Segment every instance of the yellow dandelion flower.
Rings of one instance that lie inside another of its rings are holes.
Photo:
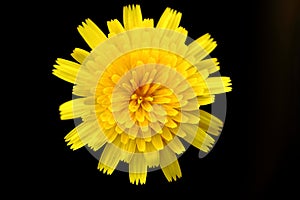
[[[92,51],[87,51],[77,48],[71,54],[75,61],[71,61],[59,58],[54,66],[53,74],[64,80],[74,84],[73,90],[74,98],[59,107],[61,120],[80,119],[76,127],[66,135],[65,139],[74,151],[85,146],[94,151],[100,151],[98,169],[107,174],[112,174],[115,169],[123,170],[119,168],[120,162],[127,163],[129,175],[130,182],[136,184],[145,184],[148,170],[161,168],[167,180],[172,181],[182,176],[178,161],[178,156],[185,152],[190,144],[205,152],[209,152],[215,142],[215,136],[219,135],[223,124],[221,120],[200,108],[200,106],[214,103],[215,95],[231,91],[230,77],[209,76],[220,69],[217,59],[208,57],[217,44],[208,33],[187,44],[187,30],[179,26],[182,14],[169,8],[164,11],[155,27],[153,19],[143,19],[140,5],[124,6],[123,13],[123,24],[116,19],[107,22],[109,34],[105,35],[89,18],[78,27],[78,31],[90,47]]]

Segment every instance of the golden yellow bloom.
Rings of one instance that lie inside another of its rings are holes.
[[[204,152],[209,152],[215,141],[214,136],[218,136],[223,125],[222,121],[205,111],[199,109],[200,106],[214,103],[214,95],[231,91],[230,77],[213,77],[209,76],[220,69],[217,59],[208,57],[209,53],[217,46],[208,33],[187,45],[187,31],[179,25],[182,14],[169,8],[166,9],[155,27],[153,19],[142,19],[140,5],[123,7],[123,26],[117,19],[107,22],[109,33],[107,37],[89,18],[78,27],[78,31],[91,48],[91,52],[76,48],[71,55],[77,62],[63,59],[57,59],[53,74],[62,79],[74,84],[73,94],[77,97],[59,106],[62,120],[81,118],[81,122],[64,138],[74,151],[86,145],[94,151],[102,150],[99,160],[98,169],[110,175],[117,168],[120,162],[128,163],[130,183],[142,184],[146,182],[147,170],[161,168],[168,181],[176,180],[182,176],[177,158],[188,148],[189,143]]]

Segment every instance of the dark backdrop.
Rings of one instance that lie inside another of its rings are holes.
[[[237,1],[139,0],[126,1],[110,0],[105,2],[100,1],[64,2],[53,2],[23,3],[18,5],[22,10],[21,14],[14,10],[9,14],[19,16],[16,25],[22,26],[23,33],[14,32],[24,43],[22,53],[27,56],[21,61],[28,63],[25,72],[30,72],[26,79],[30,89],[25,95],[24,102],[28,102],[26,112],[33,115],[27,123],[21,129],[28,131],[30,141],[22,143],[31,151],[18,157],[26,159],[19,161],[16,181],[11,186],[17,185],[21,188],[29,186],[25,193],[32,195],[70,198],[84,196],[100,199],[118,196],[123,198],[174,197],[183,194],[182,198],[265,199],[272,197],[297,195],[298,159],[299,130],[298,126],[299,98],[298,80],[299,72],[299,27],[299,1],[294,0]],[[53,64],[58,57],[70,59],[70,54],[75,47],[89,49],[75,28],[86,18],[90,18],[107,34],[106,21],[116,18],[122,20],[122,7],[129,4],[140,3],[144,17],[153,18],[157,21],[164,10],[168,6],[183,13],[181,25],[187,29],[190,37],[195,38],[209,32],[219,45],[210,55],[220,60],[222,75],[232,77],[233,91],[227,94],[227,116],[222,134],[215,147],[209,155],[203,159],[198,159],[198,150],[192,147],[179,159],[183,177],[176,182],[168,183],[160,170],[148,174],[146,185],[138,186],[130,184],[127,173],[116,171],[110,177],[97,170],[97,160],[83,148],[74,152],[67,147],[63,138],[74,126],[73,121],[59,121],[58,106],[71,98],[72,85],[59,79],[51,74]]]

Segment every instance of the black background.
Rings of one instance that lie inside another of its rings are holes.
[[[265,199],[281,196],[287,198],[297,194],[297,183],[299,176],[297,160],[299,156],[298,150],[299,142],[299,91],[298,86],[300,61],[299,57],[300,33],[299,1],[215,1],[149,0],[124,1],[111,0],[107,1],[57,2],[24,3],[16,5],[21,11],[13,9],[5,19],[10,18],[12,28],[6,27],[6,33],[22,43],[10,45],[10,52],[20,53],[20,58],[13,60],[9,60],[20,77],[17,88],[22,97],[18,96],[13,102],[18,113],[22,110],[22,123],[11,125],[14,138],[24,145],[11,159],[16,160],[10,186],[20,186],[24,194],[41,197],[82,197],[99,199],[119,197],[123,198],[172,198],[182,194],[182,198],[211,199],[227,198],[234,199]],[[50,74],[57,57],[71,59],[70,54],[75,47],[90,50],[77,31],[77,26],[87,18],[91,19],[107,34],[106,21],[117,18],[121,22],[123,6],[134,3],[141,5],[143,17],[154,18],[156,23],[165,8],[170,7],[183,13],[181,25],[189,31],[189,36],[194,39],[209,32],[219,45],[210,55],[219,58],[222,75],[231,77],[233,84],[233,91],[227,94],[227,115],[224,128],[219,141],[209,155],[202,159],[198,159],[198,150],[191,147],[179,159],[183,177],[175,182],[168,183],[161,171],[149,172],[146,185],[138,186],[130,184],[127,173],[115,171],[110,177],[97,170],[97,160],[83,148],[74,152],[67,147],[63,138],[74,126],[73,120],[60,121],[58,109],[59,105],[71,98],[72,85]],[[16,118],[13,112],[12,120]],[[22,131],[15,131],[20,127]]]

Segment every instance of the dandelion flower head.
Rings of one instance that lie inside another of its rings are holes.
[[[223,124],[220,119],[201,109],[201,106],[212,104],[215,99],[215,95],[231,91],[231,81],[229,77],[215,76],[209,76],[220,69],[219,64],[216,58],[210,58],[209,55],[216,46],[216,42],[211,38],[210,34],[206,34],[187,44],[187,30],[179,25],[183,14],[167,7],[155,26],[153,19],[143,19],[140,5],[133,5],[123,7],[123,24],[116,19],[107,22],[109,34],[103,33],[95,23],[88,19],[78,27],[78,31],[91,49],[87,51],[76,47],[71,54],[75,61],[58,58],[54,66],[53,75],[73,84],[73,99],[62,104],[59,108],[62,120],[81,119],[76,127],[65,136],[66,143],[74,150],[86,147],[96,152],[100,151],[98,169],[104,173],[111,174],[116,170],[121,162],[126,164],[130,182],[134,184],[145,184],[147,172],[152,169],[161,169],[168,181],[176,180],[182,176],[178,160],[178,156],[183,154],[187,148],[191,145],[206,153],[210,151],[216,141],[214,137],[220,134]]]

